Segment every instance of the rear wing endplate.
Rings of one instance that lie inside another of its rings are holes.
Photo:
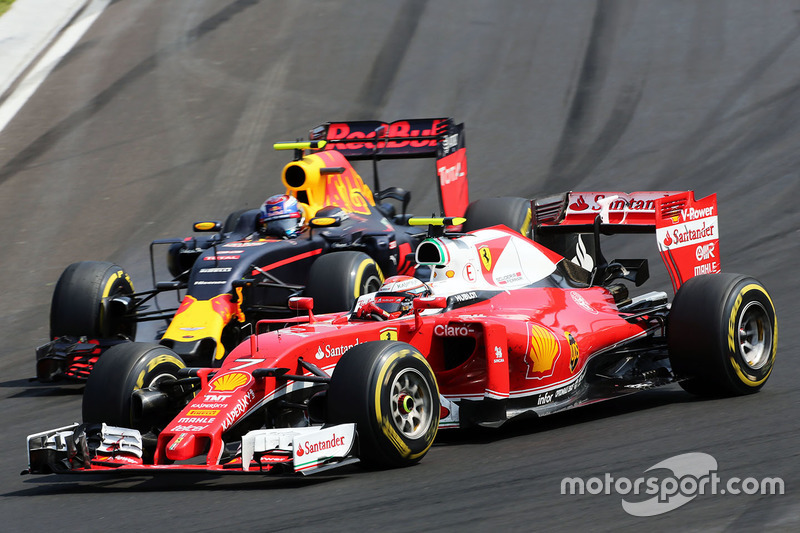
[[[594,233],[596,226],[601,234],[634,233],[655,233],[659,252],[669,274],[675,291],[687,280],[696,275],[720,272],[719,235],[716,194],[696,201],[693,191],[643,191],[630,193],[620,192],[571,192],[535,200],[532,204],[535,231],[541,235]]]

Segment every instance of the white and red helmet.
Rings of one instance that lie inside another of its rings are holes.
[[[421,296],[430,296],[431,290],[428,285],[414,277],[398,275],[387,278],[377,292],[366,301],[362,302],[356,309],[356,316],[360,318],[382,320],[397,318],[405,315],[412,311],[414,299]]]

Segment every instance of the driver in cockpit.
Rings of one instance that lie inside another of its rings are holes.
[[[399,275],[387,278],[377,292],[360,297],[353,313],[353,318],[365,320],[388,320],[404,316],[413,311],[413,300],[421,296],[431,296],[431,289],[427,284],[416,278],[408,276]]]
[[[269,236],[289,239],[298,236],[303,230],[305,221],[302,210],[295,198],[285,194],[270,196],[261,206],[257,219],[257,225],[258,233],[262,236]]]

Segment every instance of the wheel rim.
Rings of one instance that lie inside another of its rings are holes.
[[[174,374],[167,372],[160,374],[156,375],[144,388],[148,388],[156,390],[158,389],[158,385],[162,382],[171,381],[175,381],[176,377]]]
[[[372,293],[377,291],[380,289],[382,282],[380,278],[375,275],[371,275],[364,281],[361,288],[361,292],[359,296]]]
[[[754,301],[748,303],[741,312],[738,323],[738,333],[739,351],[745,363],[752,369],[756,370],[762,368],[771,358],[773,330],[771,321],[765,308],[760,302]]]
[[[432,417],[432,394],[429,384],[421,374],[414,369],[404,369],[395,378],[392,384],[390,401],[391,407],[391,414],[395,427],[407,438],[412,439],[420,437],[428,430]]]

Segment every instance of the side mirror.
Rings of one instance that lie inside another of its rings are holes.
[[[309,226],[313,228],[326,227],[337,227],[341,225],[341,218],[337,216],[332,217],[315,217],[309,220]]]
[[[313,313],[313,307],[314,303],[313,298],[309,297],[290,297],[288,301],[288,305],[291,310],[298,310],[296,311],[304,310],[308,312],[308,322],[312,323],[316,322],[316,318]]]
[[[416,298],[413,302],[413,309],[416,311],[420,311],[426,309],[443,309],[447,307],[447,298],[443,296],[437,297],[424,297]]]
[[[291,310],[305,310],[309,311],[313,310],[313,304],[314,306],[313,298],[309,297],[291,297],[288,301],[288,305]]]
[[[420,297],[413,300],[412,307],[414,311],[415,322],[414,327],[415,330],[421,328],[421,311],[427,309],[443,309],[447,307],[447,298],[443,296],[437,297]]]
[[[201,221],[193,223],[193,227],[194,231],[199,232],[219,232],[222,228],[222,223],[218,221]]]

